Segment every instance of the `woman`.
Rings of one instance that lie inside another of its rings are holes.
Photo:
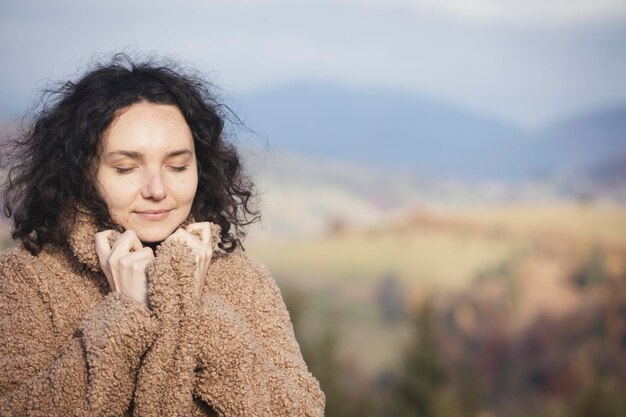
[[[250,416],[323,416],[324,397],[302,358],[280,293],[266,268],[247,257],[237,236],[243,235],[243,227],[257,218],[249,206],[252,184],[243,176],[236,150],[223,139],[224,117],[205,82],[165,66],[148,62],[134,63],[125,56],[116,56],[111,62],[94,68],[75,83],[67,83],[51,95],[29,130],[12,148],[4,192],[5,214],[13,218],[13,237],[22,243],[0,257],[0,415],[92,416],[178,416],[197,415]]]

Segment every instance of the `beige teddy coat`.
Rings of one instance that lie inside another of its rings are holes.
[[[100,268],[94,245],[95,226],[84,218],[75,225],[67,250],[48,245],[36,257],[20,246],[0,255],[0,416],[282,416],[322,416],[324,411],[324,396],[317,381],[308,371],[295,338],[290,320],[278,288],[265,267],[251,259],[240,250],[228,254],[217,249],[218,226],[214,226],[213,255],[207,275],[204,294],[201,300],[194,299],[192,292],[195,261],[187,245],[179,241],[167,241],[157,248],[155,261],[147,268],[149,310],[125,294],[112,292]]]

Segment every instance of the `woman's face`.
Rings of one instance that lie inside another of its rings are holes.
[[[106,203],[112,220],[127,230],[133,230],[142,242],[160,242],[174,232],[190,213],[198,182],[197,164],[192,133],[183,116],[176,106],[141,102],[128,107],[116,117],[102,139],[102,148],[96,175],[98,192]]]

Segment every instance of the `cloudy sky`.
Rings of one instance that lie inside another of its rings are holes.
[[[173,56],[209,74],[224,90],[237,97],[291,81],[314,80],[378,90],[411,92],[431,96],[528,127],[535,127],[584,111],[626,103],[626,0],[256,0],[185,0],[161,2],[153,0],[109,0],[105,2],[60,0],[3,0],[0,11],[0,117],[7,118],[21,113],[47,81],[70,78],[90,60],[116,51],[155,52]]]

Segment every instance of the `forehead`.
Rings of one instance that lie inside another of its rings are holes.
[[[183,147],[193,149],[193,138],[192,133],[184,117],[178,108],[173,105],[140,102],[123,109],[115,118],[103,136],[102,143],[104,153],[117,149],[134,149],[157,150],[163,148],[179,148]]]

